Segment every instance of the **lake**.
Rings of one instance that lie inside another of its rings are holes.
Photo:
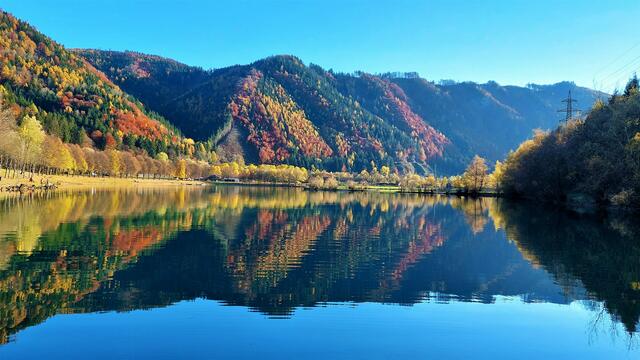
[[[639,359],[637,326],[640,315],[640,230],[631,220],[590,218],[501,200],[366,192],[313,192],[300,189],[219,185],[208,187],[50,193],[0,199],[0,359],[75,359],[278,358],[287,359],[506,358]]]

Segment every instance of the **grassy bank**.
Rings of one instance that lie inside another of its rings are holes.
[[[217,181],[214,183],[235,185],[264,186],[299,187],[312,191],[368,191],[386,193],[403,193],[414,194],[437,195],[465,196],[480,197],[499,197],[503,195],[493,188],[488,188],[475,192],[471,193],[462,188],[431,188],[427,189],[417,188],[404,188],[398,185],[374,185],[366,184],[348,185],[340,183],[335,187],[316,187],[312,186],[308,183],[299,183],[295,184],[285,183],[261,182],[255,181],[231,182]]]
[[[144,187],[200,186],[210,184],[222,184],[240,186],[261,186],[294,187],[302,188],[312,191],[316,190],[327,191],[365,191],[391,193],[418,193],[428,195],[470,195],[460,189],[454,188],[443,189],[437,188],[404,188],[397,185],[347,184],[339,183],[334,187],[315,188],[308,183],[292,183],[261,181],[203,181],[193,180],[159,179],[78,176],[60,175],[40,175],[34,174],[32,178],[27,177],[7,178],[0,179],[0,188],[4,193],[9,188],[24,185],[28,188],[34,187],[39,188],[46,184],[55,185],[54,188],[60,190],[75,190],[98,189]],[[486,189],[473,196],[499,196],[494,190]]]
[[[372,191],[390,193],[409,193],[414,194],[437,195],[469,196],[482,197],[498,197],[501,195],[494,189],[484,189],[478,192],[470,193],[463,190],[465,189],[441,189],[437,188],[431,189],[409,189],[394,185],[361,185],[355,188],[344,185],[340,185],[338,188],[332,190],[353,191]],[[332,189],[323,189],[327,191]]]
[[[5,189],[6,187],[17,186],[24,184],[28,186],[34,185],[39,186],[47,183],[56,185],[57,189],[68,190],[76,190],[106,188],[145,187],[162,187],[198,185],[203,185],[206,183],[199,181],[176,180],[164,179],[121,178],[113,177],[100,177],[78,176],[54,175],[34,175],[31,182],[29,178],[2,178],[0,181],[0,188]]]

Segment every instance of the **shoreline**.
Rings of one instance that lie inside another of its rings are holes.
[[[407,190],[395,185],[365,185],[352,188],[342,184],[336,188],[314,188],[305,183],[286,183],[262,181],[241,181],[237,182],[216,180],[212,181],[208,180],[151,179],[145,178],[93,177],[87,176],[51,175],[34,175],[31,182],[29,178],[0,178],[0,192],[7,193],[12,193],[40,191],[81,190],[138,187],[162,187],[219,185],[238,186],[283,187],[301,189],[307,191],[367,192],[410,194],[438,195],[472,197],[504,197],[499,193],[488,191],[472,194],[454,190],[450,191],[438,190]]]
[[[485,191],[471,194],[455,190],[403,190],[400,186],[388,185],[365,185],[355,188],[351,188],[345,185],[340,185],[336,188],[314,188],[305,183],[287,183],[256,181],[226,181],[163,179],[104,177],[57,175],[34,175],[32,183],[29,178],[0,179],[0,193],[4,197],[11,194],[16,195],[43,192],[120,189],[145,188],[161,188],[221,185],[226,186],[252,186],[290,188],[300,189],[304,191],[359,192],[372,192],[394,194],[419,194],[431,196],[446,196],[476,198],[487,198],[518,199],[530,203],[551,205],[557,208],[561,208],[577,214],[630,214],[637,213],[637,208],[615,207],[611,206],[603,207],[597,206],[586,209],[574,206],[569,203],[551,203],[527,197],[514,197],[493,191]]]
[[[119,188],[144,187],[165,187],[188,186],[203,186],[208,184],[207,182],[195,180],[157,179],[129,178],[101,177],[78,176],[58,175],[33,175],[33,182],[28,178],[19,178],[11,179],[2,178],[0,181],[0,191],[4,193],[20,193],[20,187],[27,192],[38,191],[79,190]]]
[[[505,197],[500,193],[493,191],[484,191],[476,193],[466,193],[462,191],[453,190],[449,191],[435,189],[433,190],[403,190],[399,185],[362,185],[355,188],[351,188],[346,185],[340,185],[335,188],[314,188],[305,183],[300,183],[296,184],[290,183],[252,181],[243,181],[235,182],[229,181],[213,180],[205,183],[220,185],[246,186],[280,187],[299,188],[308,191],[324,191],[347,192],[372,192],[387,193],[410,194],[439,195],[470,197],[489,197],[498,198]]]

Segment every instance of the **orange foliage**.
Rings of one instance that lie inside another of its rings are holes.
[[[126,252],[130,258],[134,256],[139,252],[155,244],[164,238],[164,234],[155,226],[149,226],[142,228],[129,230],[120,232],[113,237],[112,243],[112,251],[121,252]]]
[[[116,141],[114,137],[109,133],[107,133],[105,137],[105,148],[108,149],[115,149],[116,145]]]
[[[444,146],[450,141],[441,133],[426,123],[423,118],[413,112],[407,103],[407,97],[403,90],[396,84],[370,75],[363,75],[384,89],[384,97],[387,101],[391,111],[396,113],[411,130],[411,136],[421,144],[422,151],[419,155],[419,160],[424,161],[434,157],[443,155]]]
[[[109,127],[115,124],[115,130],[121,130],[123,134],[130,134],[154,140],[161,140],[173,134],[158,120],[145,115],[139,105],[129,100],[126,94],[102,73],[84,59],[42,35],[28,24],[17,19],[8,13],[0,12],[0,82],[10,84],[12,88],[21,87],[29,89],[30,99],[37,108],[44,98],[48,103],[53,96],[59,100],[59,107],[47,111],[64,115],[73,114],[91,118],[90,124],[96,123],[95,128]],[[75,117],[67,119],[75,120]]]
[[[333,151],[320,136],[316,128],[281,86],[264,80],[261,72],[255,70],[239,84],[239,91],[229,106],[232,117],[242,123],[249,133],[247,140],[258,148],[260,161],[264,163],[281,162],[290,157],[290,151],[297,148],[304,156],[322,158],[331,156]]]

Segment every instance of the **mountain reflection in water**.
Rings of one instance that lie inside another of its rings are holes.
[[[500,296],[520,297],[522,301],[565,304],[580,301],[596,310],[600,308],[632,334],[640,316],[640,247],[637,243],[637,228],[627,221],[578,218],[565,213],[496,200],[361,192],[310,192],[297,189],[254,187],[217,186],[209,188],[52,193],[21,198],[6,198],[0,201],[0,343],[5,343],[19,330],[39,324],[55,314],[146,309],[165,306],[184,300],[203,298],[246,307],[273,317],[295,316],[294,309],[338,302],[412,304],[423,301],[492,303]]]

